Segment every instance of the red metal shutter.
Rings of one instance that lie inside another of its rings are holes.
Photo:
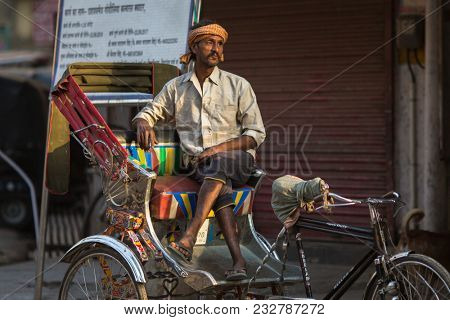
[[[349,197],[361,197],[380,195],[392,188],[391,85],[391,45],[383,47],[327,85],[299,102],[302,97],[309,94],[366,55],[384,44],[391,36],[391,18],[392,12],[390,1],[372,0],[359,1],[355,0],[336,1],[314,0],[307,1],[289,0],[278,1],[258,0],[229,0],[225,1],[205,0],[202,17],[216,20],[229,31],[230,37],[225,47],[225,61],[221,68],[244,77],[253,85],[268,132],[266,141],[259,151],[259,164],[268,174],[254,206],[256,228],[265,235],[272,236],[279,230],[279,224],[270,207],[271,182],[279,176],[287,173],[308,179],[318,176],[324,178],[334,191]],[[330,218],[335,221],[364,225],[368,223],[368,210],[354,207],[336,210]]]

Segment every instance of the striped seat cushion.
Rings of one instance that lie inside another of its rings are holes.
[[[150,208],[152,217],[163,220],[172,219],[191,219],[195,211],[197,199],[197,194],[201,185],[188,177],[174,176],[157,177],[153,190]],[[233,190],[233,199],[235,203],[234,213],[236,216],[248,214],[252,212],[252,207],[254,196],[254,189],[245,185],[244,187]],[[214,212],[212,209],[208,217],[214,217]]]
[[[131,160],[145,169],[156,171],[159,176],[167,176],[176,174],[179,171],[181,159],[180,152],[180,148],[178,143],[160,143],[149,150],[145,151],[138,146],[133,142],[122,145],[127,151]]]

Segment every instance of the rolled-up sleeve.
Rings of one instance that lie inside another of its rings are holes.
[[[245,82],[242,87],[239,97],[239,116],[241,124],[243,130],[242,135],[252,136],[256,142],[258,147],[262,144],[266,136],[266,132],[264,126],[262,118],[257,102],[255,94],[251,86],[248,82]]]
[[[133,118],[132,123],[134,124],[137,119],[143,119],[147,121],[151,127],[154,127],[157,122],[161,120],[168,121],[173,118],[174,114],[174,90],[171,90],[173,83],[172,81],[165,85],[158,95],[150,102]]]

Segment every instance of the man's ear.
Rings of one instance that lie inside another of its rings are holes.
[[[196,42],[196,44],[195,42],[191,48],[192,53],[197,54],[198,52],[198,42]]]

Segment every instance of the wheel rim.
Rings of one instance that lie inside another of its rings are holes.
[[[446,300],[450,299],[450,288],[446,282],[439,273],[425,263],[418,261],[406,261],[395,263],[390,270],[390,284],[378,284],[372,294],[372,299],[381,299],[383,295],[379,293],[385,293],[384,299],[415,300]]]
[[[79,260],[69,272],[65,281],[64,281],[61,293],[61,298],[71,300],[118,300],[139,299],[138,290],[130,274],[120,261],[109,254],[105,253],[92,253]]]
[[[9,203],[8,203],[1,208],[1,213],[4,221],[10,225],[14,226],[19,225],[24,221],[26,220],[27,213],[27,209],[26,204],[20,201],[21,200],[17,200]]]

